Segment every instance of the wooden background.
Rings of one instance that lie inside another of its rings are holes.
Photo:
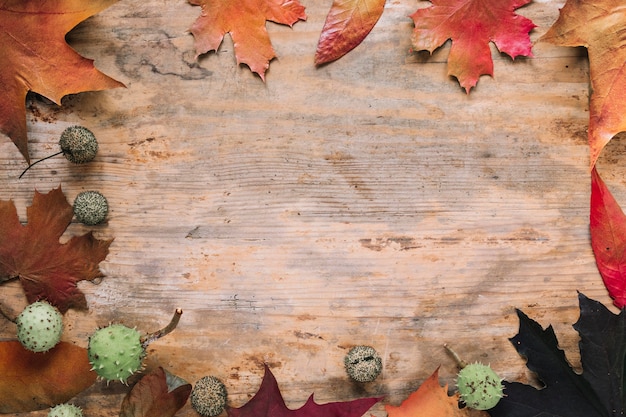
[[[236,62],[228,35],[218,52],[195,58],[192,37],[187,31],[201,10],[182,0],[121,1],[72,30],[67,41],[101,70],[126,84],[127,88],[68,96],[60,108],[33,94],[26,103],[32,160],[56,152],[59,134],[69,125],[80,124],[94,131],[101,145],[96,161],[84,166],[71,165],[62,156],[46,161],[18,180],[25,163],[9,139],[0,140],[1,199],[14,199],[23,222],[35,188],[43,193],[61,185],[70,202],[81,190],[100,190],[112,206],[107,223],[91,229],[73,222],[67,236],[93,229],[98,237],[115,239],[101,269],[108,276],[98,285],[82,282],[90,308],[88,312],[69,311],[64,339],[86,347],[87,337],[97,326],[119,321],[147,332],[163,326],[178,306],[185,310],[177,331],[149,346],[148,368],[160,365],[193,383],[205,374],[220,377],[228,388],[230,406],[241,406],[257,391],[265,362],[271,366],[289,407],[300,407],[312,392],[319,403],[382,395],[387,403],[398,404],[440,365],[441,380],[454,386],[455,364],[441,346],[449,342],[465,360],[489,363],[507,380],[526,380],[529,373],[508,339],[517,333],[516,307],[545,326],[552,324],[571,362],[578,364],[577,336],[571,326],[578,319],[577,290],[610,306],[592,254],[588,233],[589,181],[586,129],[588,118],[588,65],[585,50],[536,43],[533,58],[512,60],[494,48],[495,78],[483,77],[469,96],[445,73],[449,44],[432,54],[411,52],[412,21],[407,16],[430,2],[390,0],[374,30],[359,47],[335,63],[315,69],[312,58],[331,1],[303,1],[309,19],[289,27],[267,23],[278,58],[272,62],[265,83]],[[384,372],[373,384],[351,384],[343,369],[343,357],[352,345],[369,344],[384,358]],[[116,416],[127,386],[98,383],[75,399],[88,416]],[[600,158],[598,169],[618,200],[626,202],[624,145],[614,139]],[[518,11],[539,26],[530,35],[535,42],[556,19],[564,1],[537,0]],[[2,287],[4,307],[18,313],[26,304],[19,285],[11,283]],[[14,338],[14,324],[0,322],[0,338]],[[196,416],[188,403],[178,416]],[[376,416],[385,416],[383,402],[372,409]]]

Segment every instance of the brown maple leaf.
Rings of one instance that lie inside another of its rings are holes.
[[[97,375],[91,369],[86,349],[67,342],[61,342],[44,354],[28,351],[17,341],[2,341],[0,345],[0,414],[12,414],[43,409],[68,401],[94,383]]]
[[[185,405],[193,387],[179,378],[166,372],[162,367],[158,367],[140,380],[125,397],[121,406],[120,417],[171,417],[175,415],[178,410]]]
[[[30,162],[27,141],[25,99],[28,91],[37,92],[58,104],[65,95],[88,91],[94,91],[123,86],[123,84],[107,76],[95,69],[93,61],[82,57],[65,42],[65,35],[80,22],[113,4],[118,0],[48,0],[43,2],[39,0],[5,0],[0,3],[0,43],[2,50],[0,57],[0,89],[4,97],[0,103],[0,131],[9,136],[26,160]]]
[[[427,417],[465,417],[469,416],[468,408],[459,409],[459,397],[458,393],[452,396],[448,396],[448,386],[439,386],[438,367],[429,378],[399,406],[384,405],[389,417],[412,417],[416,416]]]
[[[532,0],[432,0],[432,7],[419,9],[411,15],[415,25],[412,37],[412,43],[415,50],[427,50],[432,53],[449,39],[453,40],[448,59],[448,74],[457,78],[461,86],[469,93],[470,89],[476,85],[481,75],[493,75],[493,64],[489,43],[493,41],[499,50],[514,58],[521,55],[532,57],[532,45],[528,34],[536,25],[528,19],[513,12]]]
[[[623,0],[568,0],[560,12],[558,19],[540,40],[549,42],[556,45],[573,47],[582,46],[588,49],[591,88],[588,139],[590,150],[590,167],[594,166],[601,151],[608,142],[618,133],[626,130],[626,62],[626,14]]]
[[[311,395],[306,403],[299,409],[292,410],[287,407],[281,394],[277,381],[267,365],[265,365],[265,373],[261,385],[258,391],[250,401],[240,408],[227,408],[228,417],[361,417],[364,413],[382,398],[366,398],[343,402],[333,402],[325,404],[316,404],[313,399],[313,395]]]
[[[384,10],[385,0],[335,0],[327,16],[325,24],[320,36],[315,57],[315,64],[320,65],[338,59],[359,45],[371,31],[381,16]]]
[[[305,9],[297,0],[188,0],[191,5],[200,5],[202,10],[201,15],[190,28],[195,40],[196,59],[199,55],[218,49],[226,33],[230,33],[234,46],[236,59],[238,64],[244,63],[264,80],[266,71],[269,67],[269,63],[276,55],[270,41],[266,26],[266,21],[270,21],[291,26],[299,20],[306,20]]]
[[[86,309],[87,305],[84,294],[77,288],[77,282],[83,280],[93,280],[104,275],[99,271],[99,263],[106,258],[111,240],[98,240],[90,232],[81,236],[75,236],[62,245],[59,239],[73,218],[73,210],[59,187],[44,195],[36,191],[31,205],[27,210],[28,223],[24,226],[20,222],[13,201],[0,201],[0,282],[18,278],[30,303],[43,298],[54,305],[64,314],[69,308]]]

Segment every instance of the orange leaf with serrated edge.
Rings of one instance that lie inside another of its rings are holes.
[[[5,0],[0,3],[0,43],[2,50],[0,57],[0,88],[3,98],[0,102],[0,131],[10,137],[26,160],[30,161],[27,143],[27,137],[25,99],[28,91],[34,91],[59,104],[63,96],[86,91],[95,91],[124,86],[123,84],[103,74],[94,67],[92,60],[82,57],[65,42],[65,35],[80,22],[114,4],[117,0],[14,0]]]
[[[458,393],[452,396],[447,395],[448,387],[439,385],[438,367],[429,378],[399,406],[384,405],[389,417],[468,417],[469,413],[467,408],[459,409],[458,401],[459,397]]]
[[[0,343],[0,414],[25,412],[43,409],[66,402],[93,384],[97,376],[91,369],[86,349],[74,345],[66,342],[61,342],[48,352],[42,353],[36,353],[25,350],[18,341],[5,341]]]
[[[93,280],[103,276],[99,269],[99,264],[108,255],[108,248],[112,240],[98,240],[90,232],[81,236],[75,236],[62,245],[59,239],[73,218],[73,210],[59,186],[45,195],[35,191],[32,204],[27,210],[28,223],[24,226],[20,222],[13,201],[0,201],[0,282],[18,278],[30,303],[44,298],[64,313],[70,308],[87,309],[85,296],[77,287],[77,282],[83,280]]]
[[[236,59],[238,64],[244,63],[264,80],[266,71],[269,67],[269,63],[276,55],[271,43],[266,27],[266,21],[292,26],[299,20],[306,20],[305,9],[297,0],[188,0],[191,5],[201,5],[202,12],[190,29],[195,39],[195,48],[197,56],[218,49],[225,34],[229,33],[233,41]]]
[[[573,47],[582,46],[587,48],[590,68],[590,81],[591,85],[588,139],[590,150],[590,167],[594,166],[604,146],[618,133],[626,130],[626,62],[626,13],[623,0],[568,0],[560,12],[559,18],[540,40],[549,42],[556,45]]]
[[[315,64],[319,65],[333,61],[338,59],[359,45],[370,32],[378,21],[384,10],[385,0],[335,0],[327,16],[325,24],[320,36],[315,57]]]
[[[451,38],[452,43],[448,60],[448,74],[457,78],[461,86],[469,93],[470,89],[476,85],[481,75],[493,75],[493,64],[489,43],[493,41],[499,50],[514,58],[521,55],[532,57],[532,48],[529,33],[536,25],[530,20],[513,12],[518,8],[530,2],[532,0],[432,0],[432,7],[419,9],[411,15],[415,25],[411,41],[415,50],[427,50],[431,53]]]
[[[125,397],[121,405],[120,417],[171,417],[175,415],[178,410],[184,406],[192,390],[192,386],[179,378],[165,372],[162,367],[158,367],[140,380]],[[172,386],[167,382],[173,382]]]

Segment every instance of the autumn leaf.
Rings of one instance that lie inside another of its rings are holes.
[[[556,45],[574,47],[582,46],[587,48],[590,68],[590,80],[591,86],[588,137],[590,152],[590,167],[594,166],[603,148],[619,132],[626,131],[626,103],[623,99],[626,95],[626,38],[623,34],[626,30],[626,17],[623,0],[568,0],[560,12],[558,19],[540,40],[549,42]]]
[[[600,303],[579,293],[580,317],[573,327],[580,335],[580,351],[583,373],[578,373],[572,368],[563,351],[559,348],[557,339],[552,327],[548,326],[545,330],[536,322],[518,310],[520,325],[518,334],[510,340],[519,353],[527,359],[527,368],[538,376],[543,388],[539,389],[532,386],[516,382],[505,382],[504,396],[495,407],[489,410],[491,417],[594,417],[623,416],[625,411],[624,396],[624,372],[626,345],[626,313],[624,309],[616,316]]]
[[[469,416],[467,408],[459,409],[459,393],[452,396],[448,396],[448,386],[440,386],[439,383],[438,371],[438,367],[429,378],[399,406],[384,405],[389,417],[464,417]]]
[[[27,141],[25,98],[28,91],[37,92],[60,105],[61,98],[66,95],[87,91],[95,91],[124,86],[123,84],[103,74],[94,67],[92,60],[82,57],[65,42],[65,35],[80,22],[113,4],[118,0],[49,0],[43,2],[39,0],[4,0],[0,5],[0,43],[2,50],[0,57],[0,89],[4,97],[0,104],[0,131],[9,136],[26,160],[30,162]]]
[[[195,39],[195,48],[197,56],[218,49],[226,33],[230,33],[234,46],[236,59],[238,64],[244,63],[264,80],[266,71],[269,67],[269,63],[276,55],[270,41],[266,26],[268,20],[277,23],[291,26],[299,20],[306,20],[305,9],[297,0],[188,0],[191,5],[201,5],[202,12],[190,29]]]
[[[378,21],[384,10],[385,0],[335,0],[328,14],[318,42],[315,58],[315,64],[319,65],[337,60],[360,44],[370,32]]]
[[[324,404],[315,404],[312,394],[307,401],[301,408],[293,410],[287,408],[284,401],[275,378],[266,364],[265,373],[261,385],[258,391],[250,401],[240,408],[227,408],[228,417],[360,417],[370,408],[380,400],[380,398],[368,398],[360,399],[344,402],[335,402]]]
[[[594,167],[592,171],[591,192],[590,225],[591,243],[597,266],[606,287],[616,306],[621,309],[626,305],[626,216],[604,183]]]
[[[190,384],[184,382],[178,378],[171,377],[162,367],[158,367],[153,371],[143,377],[132,389],[123,400],[120,413],[120,417],[171,417],[175,415],[178,410],[184,406],[191,392],[192,388]]]
[[[493,75],[493,64],[489,43],[493,41],[500,51],[506,53],[513,59],[520,55],[532,57],[532,45],[528,34],[536,25],[530,20],[513,12],[518,8],[530,2],[532,0],[432,0],[432,7],[418,9],[411,17],[414,21],[415,26],[412,37],[412,43],[415,50],[427,50],[431,53],[449,39],[453,40],[448,59],[448,74],[457,78],[461,86],[469,93],[470,89],[476,85],[481,75]]]
[[[81,236],[74,236],[62,245],[58,240],[72,220],[73,211],[60,187],[44,195],[36,191],[32,204],[27,210],[28,223],[24,226],[20,222],[13,201],[0,201],[0,282],[18,278],[30,303],[43,298],[54,305],[63,313],[70,308],[87,309],[85,296],[77,287],[77,282],[83,280],[92,280],[103,276],[98,265],[108,255],[108,248],[112,240],[98,240],[90,232]]]
[[[93,384],[96,379],[96,375],[91,369],[86,349],[62,341],[47,353],[35,353],[27,350],[17,341],[2,341],[0,345],[0,414],[27,412],[47,408],[57,404],[66,402]]]

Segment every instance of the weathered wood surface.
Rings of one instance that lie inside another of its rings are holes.
[[[25,163],[8,139],[0,141],[1,199],[13,199],[23,220],[35,188],[43,193],[61,184],[70,201],[82,190],[98,189],[108,197],[112,209],[107,223],[94,229],[98,237],[115,239],[102,269],[107,276],[99,285],[80,283],[90,305],[89,313],[70,311],[65,339],[83,346],[94,327],[117,320],[150,332],[168,321],[176,306],[185,309],[178,330],[150,346],[148,367],[159,364],[191,382],[211,373],[226,382],[231,406],[240,406],[255,393],[262,376],[262,362],[270,363],[290,408],[299,407],[313,391],[318,402],[346,400],[368,395],[385,395],[389,403],[398,404],[441,364],[442,381],[454,384],[455,364],[441,347],[448,341],[467,361],[486,361],[507,379],[526,379],[524,363],[507,340],[517,332],[516,307],[544,325],[552,323],[571,361],[577,363],[577,335],[570,326],[578,318],[576,290],[610,305],[592,256],[588,234],[589,182],[586,130],[588,114],[588,68],[585,50],[536,43],[533,58],[512,60],[495,52],[495,78],[483,77],[469,96],[446,73],[447,44],[433,55],[410,52],[411,19],[419,3],[406,0],[389,1],[381,20],[361,46],[335,63],[315,69],[312,56],[331,1],[304,2],[309,19],[290,28],[267,23],[279,59],[273,60],[265,83],[236,63],[228,36],[219,51],[195,59],[189,27],[201,11],[183,1],[153,0],[134,2],[124,0],[78,26],[67,39],[80,53],[95,60],[98,68],[126,84],[128,88],[66,97],[61,108],[31,96],[28,113],[31,156],[36,159],[56,151],[59,133],[70,124],[81,124],[95,131],[102,147],[94,163],[72,167],[61,157],[44,162],[18,180]],[[371,344],[383,355],[384,372],[377,382],[360,387],[349,382],[341,364],[350,345]],[[99,383],[74,401],[90,416],[115,416],[127,387]],[[623,145],[614,140],[599,161],[601,173],[619,200],[626,201]],[[561,1],[536,1],[518,11],[538,24],[531,37],[536,41],[557,18]],[[16,312],[26,305],[20,288],[13,283],[3,287],[3,303]],[[14,325],[0,323],[0,337],[13,338]],[[89,229],[73,223],[67,233],[81,233]],[[188,404],[178,415],[187,417],[196,415]],[[384,416],[382,403],[372,410]]]

